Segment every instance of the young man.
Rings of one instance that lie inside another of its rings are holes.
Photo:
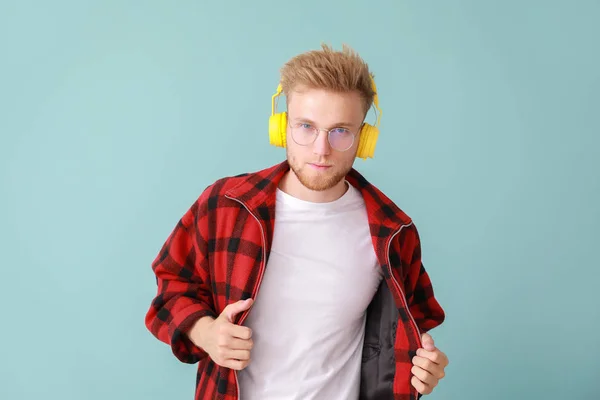
[[[221,399],[226,400],[315,399],[338,400],[361,399],[416,399],[431,392],[443,376],[449,358],[435,346],[428,331],[442,323],[446,315],[433,295],[432,285],[421,261],[419,236],[412,220],[352,167],[356,157],[371,156],[377,135],[376,128],[364,123],[367,112],[377,98],[372,77],[365,62],[347,47],[337,52],[324,45],[322,50],[306,52],[291,59],[281,71],[281,88],[287,99],[288,113],[272,115],[270,123],[271,143],[286,147],[287,161],[258,172],[223,178],[209,185],[180,220],[152,264],[159,288],[146,317],[146,327],[160,340],[170,345],[175,356],[184,363],[198,363],[196,400]]]

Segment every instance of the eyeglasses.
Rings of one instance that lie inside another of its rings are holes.
[[[356,135],[358,131],[354,132],[346,128],[338,127],[330,129],[317,128],[308,123],[299,123],[290,124],[292,138],[297,145],[306,146],[314,143],[319,134],[322,130],[328,133],[328,141],[332,148],[339,151],[345,151],[352,147]]]

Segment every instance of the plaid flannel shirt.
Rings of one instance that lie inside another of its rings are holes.
[[[157,280],[157,293],[146,315],[145,325],[154,336],[171,347],[173,354],[184,363],[198,363],[195,400],[237,400],[240,396],[236,371],[217,366],[205,352],[190,341],[186,334],[196,320],[205,316],[217,317],[228,304],[256,296],[269,254],[273,236],[275,212],[275,194],[279,181],[289,169],[287,161],[260,171],[221,179],[206,188],[178,222],[152,263],[152,268]],[[421,260],[419,235],[411,219],[380,191],[353,168],[345,178],[361,192],[366,204],[373,245],[384,274],[384,281],[389,287],[399,312],[393,339],[395,365],[393,381],[389,382],[394,400],[412,400],[421,397],[410,383],[413,357],[420,346],[420,335],[444,322],[445,314],[435,298],[430,280]],[[249,310],[239,315],[236,323],[242,324]]]

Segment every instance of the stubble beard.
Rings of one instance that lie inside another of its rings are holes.
[[[311,167],[307,165],[301,165],[294,156],[288,155],[288,162],[292,171],[303,186],[313,191],[324,191],[335,187],[339,182],[343,180],[351,169],[351,166],[347,166],[343,167],[333,166],[328,170],[320,173],[316,171],[310,171]]]

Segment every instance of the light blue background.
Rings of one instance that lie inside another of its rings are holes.
[[[600,1],[370,1],[172,1],[0,1],[0,243],[1,248],[0,398],[8,400],[193,399],[195,367],[179,363],[144,327],[144,317],[157,288],[149,265],[176,222],[205,186],[221,176],[259,169],[281,161],[285,151],[268,146],[267,123],[280,66],[295,54],[318,47],[323,40],[339,49],[346,42],[361,53],[376,75],[383,112],[380,139],[375,159],[355,165],[415,219],[423,240],[423,257],[448,318],[444,325],[431,333],[451,360],[447,375],[430,399],[600,399],[599,299],[600,135]]]

